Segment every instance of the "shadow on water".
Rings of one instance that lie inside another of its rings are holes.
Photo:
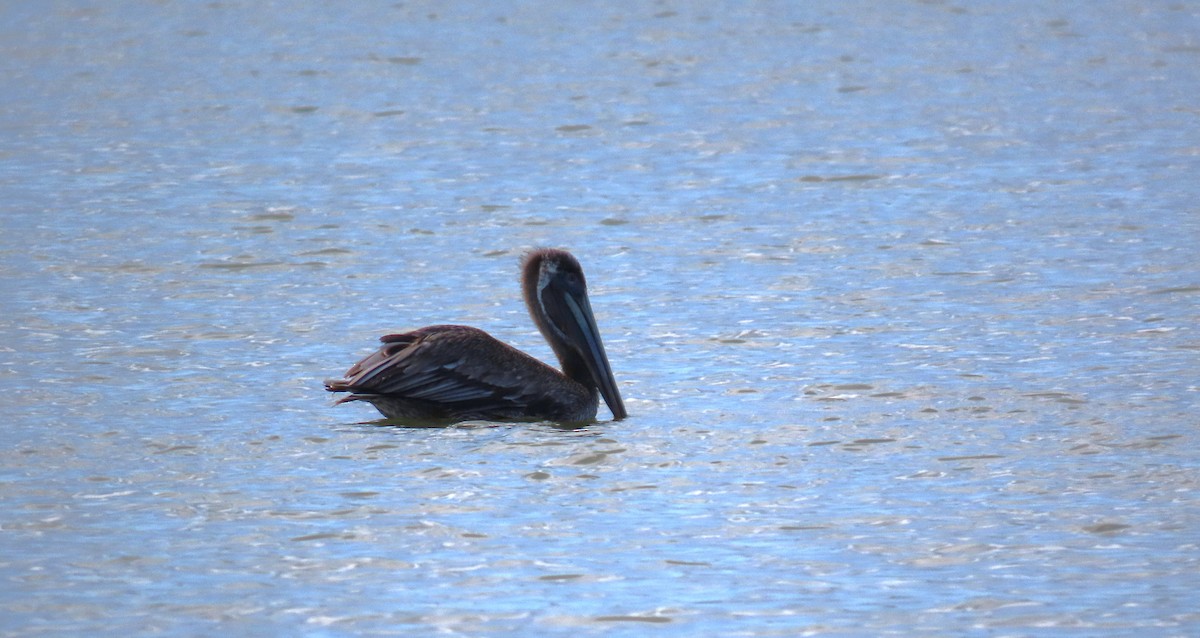
[[[402,430],[445,429],[471,430],[525,427],[553,431],[575,432],[611,423],[607,421],[575,422],[559,422],[539,420],[522,420],[500,421],[471,420],[463,421],[447,420],[384,419],[356,422],[347,425],[360,426],[368,426],[372,428],[393,428]]]

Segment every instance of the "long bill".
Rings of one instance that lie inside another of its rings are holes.
[[[563,295],[566,305],[570,311],[571,320],[567,325],[573,334],[569,335],[580,347],[583,360],[595,382],[602,397],[612,413],[615,421],[626,418],[627,414],[612,371],[586,294],[578,296],[568,293]]]

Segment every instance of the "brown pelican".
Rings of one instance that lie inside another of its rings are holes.
[[[601,395],[617,421],[627,416],[591,310],[581,265],[569,252],[553,249],[536,249],[522,259],[522,288],[527,310],[561,363],[561,372],[475,328],[455,325],[434,325],[405,333],[382,336],[380,349],[352,366],[343,378],[325,381],[327,391],[352,393],[336,402],[369,401],[387,418],[424,421],[499,420],[547,420],[573,422],[594,420]]]

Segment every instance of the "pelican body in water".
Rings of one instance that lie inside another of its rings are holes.
[[[616,421],[627,417],[589,302],[583,270],[571,253],[555,249],[536,249],[523,257],[521,278],[524,300],[533,320],[557,356],[562,372],[476,328],[456,325],[433,325],[405,333],[382,336],[380,349],[353,365],[342,378],[325,381],[327,391],[352,393],[336,402],[368,401],[389,419],[425,421],[500,420],[546,420],[573,422],[594,420],[602,396]]]

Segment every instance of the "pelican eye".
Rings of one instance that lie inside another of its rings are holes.
[[[557,263],[548,260],[543,262],[539,271],[539,275],[537,285],[537,290],[539,299],[543,290],[547,287],[558,272]]]

